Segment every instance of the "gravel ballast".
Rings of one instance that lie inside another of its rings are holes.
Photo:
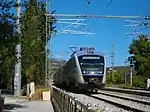
[[[124,109],[120,108],[113,105],[96,99],[83,94],[75,94],[75,93],[69,93],[69,95],[71,95],[72,97],[75,97],[76,100],[80,101],[82,103],[89,106],[89,108],[95,110],[96,112],[129,112],[130,111],[124,110]],[[132,112],[131,110],[130,112]]]

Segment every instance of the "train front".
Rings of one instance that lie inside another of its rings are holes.
[[[80,67],[84,81],[84,84],[83,85],[87,87],[89,88],[87,89],[90,89],[103,88],[106,82],[106,71],[105,60],[104,56],[100,54],[93,51],[91,52],[84,52],[82,55],[78,56],[78,59]]]

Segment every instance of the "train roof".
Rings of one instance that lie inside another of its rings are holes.
[[[73,53],[71,57],[72,57],[76,52],[77,56],[88,55],[99,55],[104,56],[104,54],[100,52],[98,52],[94,49],[96,48],[88,47],[81,47],[81,48],[77,50],[77,51]]]

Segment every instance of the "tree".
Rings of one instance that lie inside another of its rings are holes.
[[[10,88],[12,85],[13,76],[14,64],[16,59],[15,54],[15,48],[18,41],[18,37],[14,29],[16,28],[15,21],[16,20],[14,14],[12,13],[10,13],[10,8],[15,6],[15,2],[14,4],[13,0],[8,2],[4,0],[1,0],[0,3],[0,11],[1,9],[0,16],[0,88],[5,88],[9,86]]]
[[[147,36],[145,35],[140,35],[138,39],[137,40],[133,40],[133,41],[129,48],[129,53],[134,56],[132,56],[134,63],[134,68],[137,72],[137,74],[143,76],[147,78],[150,78],[150,42]]]
[[[46,20],[45,13],[45,3],[41,2],[37,2],[36,0],[29,0],[29,1],[26,5],[26,9],[22,17],[22,26],[21,30],[22,34],[22,62],[23,72],[22,70],[23,75],[27,78],[27,82],[29,82],[34,81],[36,85],[38,85],[43,86],[44,82],[45,72],[45,47],[46,43],[45,40],[46,28],[45,24]],[[51,27],[52,29],[53,23],[53,22],[50,23]]]

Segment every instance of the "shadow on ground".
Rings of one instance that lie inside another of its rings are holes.
[[[27,108],[27,106],[25,105],[13,104],[5,104],[3,109],[4,111],[2,112],[8,112],[6,111],[12,110],[18,108]]]

